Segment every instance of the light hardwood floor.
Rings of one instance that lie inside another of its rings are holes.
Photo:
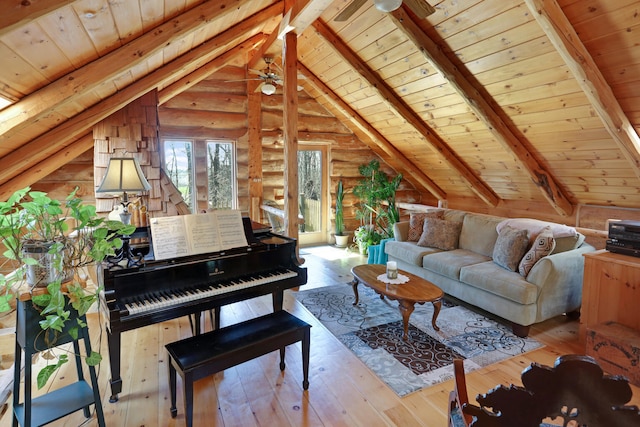
[[[277,351],[197,382],[194,388],[194,426],[364,426],[446,426],[448,394],[452,388],[451,381],[400,398],[382,382],[295,300],[293,292],[287,291],[284,308],[313,325],[311,332],[310,385],[308,392],[302,389],[300,343],[287,349],[285,372],[279,371]],[[108,372],[106,336],[97,337],[101,322],[95,313],[89,316],[89,327],[96,337],[93,346],[101,345],[104,360],[99,371],[100,389],[107,426],[185,426],[180,379],[178,383],[178,418],[171,419],[170,410],[165,344],[190,335],[188,320],[184,318],[150,326],[123,334],[122,370],[123,390],[117,403],[109,403]],[[560,317],[532,327],[532,336],[544,343],[545,347],[469,374],[467,381],[471,398],[500,384],[520,383],[520,372],[533,361],[549,365],[561,354],[584,352],[577,338],[578,322]],[[336,284],[346,284],[351,281],[350,267],[366,262],[365,257],[329,247],[300,249],[309,273],[308,283],[301,290]],[[223,307],[221,321],[223,326],[271,312],[270,297],[263,297]],[[54,422],[52,426],[78,426],[86,422],[81,411]],[[67,364],[52,387],[57,387],[74,379],[73,364]],[[0,427],[11,426],[11,411],[9,407],[0,419]],[[634,403],[640,405],[640,389],[634,387]],[[95,419],[90,419],[85,425],[97,426]]]

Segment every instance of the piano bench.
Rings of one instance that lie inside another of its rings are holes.
[[[279,349],[280,353],[280,369],[285,370],[285,346],[302,341],[303,375],[303,389],[307,391],[309,384],[308,378],[310,335],[310,325],[285,311],[280,310],[270,314],[168,344],[165,346],[169,356],[169,376],[171,399],[171,414],[174,419],[177,415],[176,402],[176,372],[180,374],[183,382],[186,425],[191,427],[193,422],[193,383],[198,380]]]

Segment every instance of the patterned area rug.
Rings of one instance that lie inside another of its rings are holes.
[[[403,328],[397,301],[383,300],[369,288],[362,285],[358,285],[360,300],[358,306],[353,306],[354,297],[352,287],[346,284],[313,289],[296,293],[296,298],[329,330],[400,396],[434,385],[452,378],[453,372],[450,366],[454,358],[465,358],[465,370],[471,371],[541,347],[542,344],[531,338],[520,338],[514,335],[508,327],[465,308],[445,301],[437,320],[440,331],[433,330],[431,323],[433,308],[432,304],[417,305],[410,318],[409,341],[402,341]]]

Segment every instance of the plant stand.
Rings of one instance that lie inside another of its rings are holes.
[[[82,409],[87,419],[91,416],[90,405],[94,403],[99,427],[104,427],[105,423],[97,381],[95,367],[88,366],[91,382],[91,386],[85,381],[80,354],[79,340],[84,340],[86,353],[91,354],[91,348],[88,328],[80,328],[77,341],[73,339],[66,330],[58,336],[55,346],[66,344],[72,342],[74,351],[78,381],[66,386],[36,398],[31,399],[32,379],[32,355],[48,348],[44,338],[44,332],[38,323],[42,319],[30,300],[24,301],[19,300],[17,308],[16,337],[13,400],[13,427],[20,425],[24,427],[38,426],[43,425]],[[20,404],[20,380],[21,360],[23,350],[25,359],[24,376],[24,402]],[[86,318],[82,315],[81,320],[86,323]]]

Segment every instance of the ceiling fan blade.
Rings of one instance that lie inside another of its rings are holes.
[[[424,19],[434,13],[435,13],[435,9],[425,0],[403,0],[406,4],[420,19]]]
[[[338,22],[342,22],[347,20],[361,7],[365,4],[367,0],[353,0],[343,11],[334,18],[334,21]]]
[[[260,78],[250,78],[248,79],[229,80],[224,81],[226,82],[233,82],[250,81],[261,81],[264,79]]]
[[[268,76],[265,73],[259,70],[251,69],[248,70],[248,71],[253,74],[256,74],[262,77],[266,78]]]

